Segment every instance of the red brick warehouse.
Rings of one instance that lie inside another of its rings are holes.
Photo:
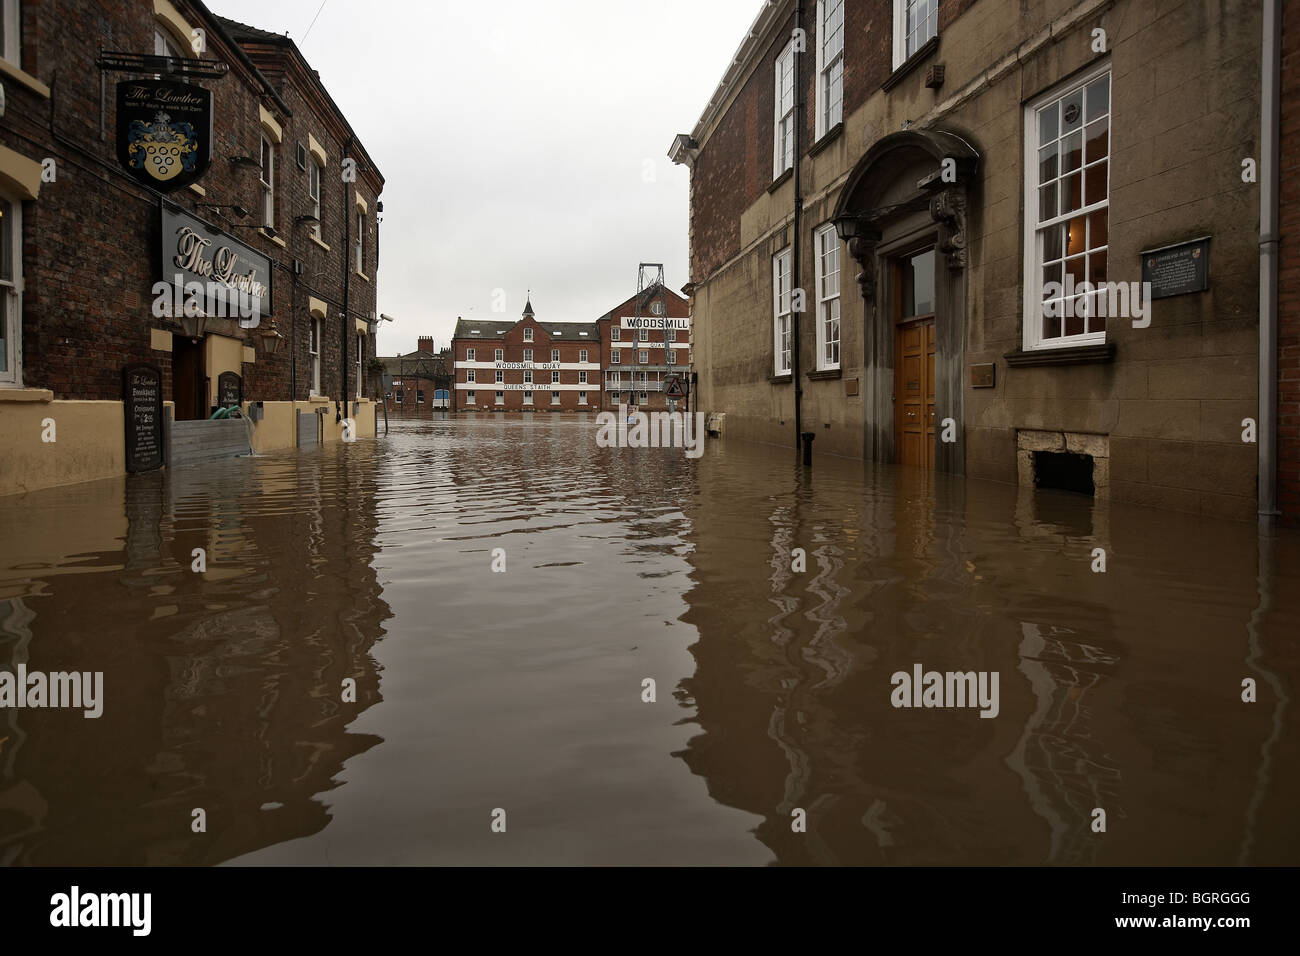
[[[529,297],[520,320],[514,322],[458,319],[451,346],[455,362],[455,384],[452,390],[453,411],[592,411],[599,407],[601,360],[598,323],[544,323],[537,320]]]

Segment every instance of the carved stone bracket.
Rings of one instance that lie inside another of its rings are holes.
[[[966,198],[963,190],[956,188],[949,188],[934,195],[930,201],[930,216],[939,225],[938,248],[945,256],[949,270],[960,270],[965,268],[967,263],[966,236]]]
[[[849,253],[859,265],[861,269],[856,278],[864,301],[869,303],[873,300],[876,282],[875,252],[877,244],[877,240],[857,237],[850,240],[848,246]]]

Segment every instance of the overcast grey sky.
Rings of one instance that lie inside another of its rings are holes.
[[[662,261],[669,286],[677,291],[688,279],[688,169],[670,164],[665,154],[677,132],[690,132],[762,4],[760,0],[504,0],[495,3],[400,0],[328,0],[308,34],[321,0],[207,0],[213,12],[293,38],[351,123],[385,178],[378,308],[398,321],[380,326],[380,354],[411,351],[421,333],[447,345],[457,317],[518,318],[528,288],[541,321],[592,321],[635,292],[639,261]],[[506,290],[504,314],[493,314],[494,289]]]

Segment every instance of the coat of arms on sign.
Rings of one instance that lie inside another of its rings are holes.
[[[210,166],[212,149],[212,96],[210,91],[196,85],[167,80],[128,80],[117,85],[117,150],[119,162],[135,180],[156,190],[165,192],[191,184],[201,177]]]
[[[128,135],[128,151],[131,169],[142,170],[161,183],[173,178],[183,172],[194,172],[199,140],[192,125],[184,122],[173,123],[169,114],[158,111],[151,125],[139,120],[132,120]]]

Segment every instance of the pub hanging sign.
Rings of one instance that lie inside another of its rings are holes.
[[[210,166],[212,152],[212,93],[196,85],[172,81],[128,80],[117,84],[117,153],[119,161],[131,176],[145,185],[163,192],[186,186],[200,179]]]

